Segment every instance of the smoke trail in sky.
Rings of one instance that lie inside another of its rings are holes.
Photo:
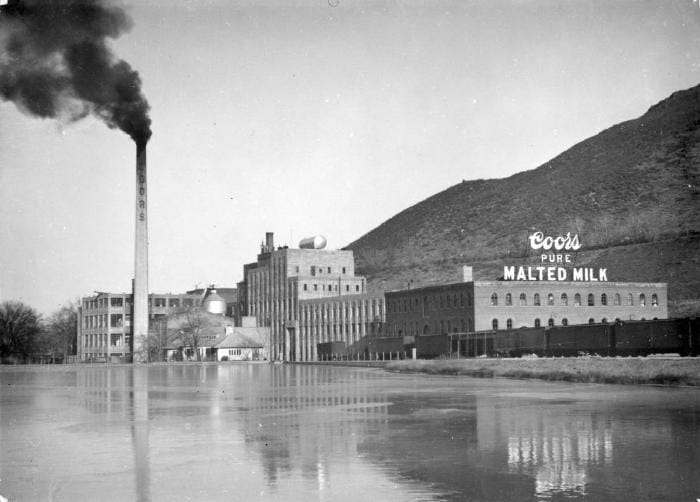
[[[118,128],[125,132],[138,144],[145,144],[151,136],[151,121],[148,114],[150,108],[142,92],[140,76],[125,61],[117,59],[106,44],[108,38],[116,38],[131,27],[132,21],[121,8],[98,0],[10,0],[0,7],[0,97],[13,102],[24,112],[38,117],[74,121],[91,114],[100,118],[111,128]]]

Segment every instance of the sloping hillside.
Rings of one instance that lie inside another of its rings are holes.
[[[461,264],[474,264],[476,279],[492,279],[500,275],[504,263],[514,264],[527,258],[526,237],[533,228],[552,234],[575,232],[579,234],[585,251],[576,258],[580,264],[598,264],[609,268],[609,280],[669,281],[671,299],[700,298],[700,115],[700,90],[699,86],[672,94],[639,118],[618,124],[576,145],[540,167],[502,179],[464,181],[401,212],[348,246],[355,252],[359,272],[367,276],[371,289],[403,288],[410,281],[417,285],[457,279]]]

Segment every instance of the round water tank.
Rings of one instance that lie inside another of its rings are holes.
[[[311,237],[305,238],[300,241],[299,246],[300,249],[321,249],[325,248],[327,242],[324,236],[318,235]]]
[[[216,293],[216,290],[212,290],[212,291],[207,297],[205,301],[203,306],[206,311],[213,314],[223,315],[226,311],[226,303],[224,299]]]

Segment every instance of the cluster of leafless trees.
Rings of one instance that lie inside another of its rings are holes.
[[[75,354],[77,339],[77,303],[70,303],[62,307],[57,311],[45,318],[30,306],[18,301],[7,301],[0,303],[0,363],[16,363],[31,362],[43,358],[47,355],[59,356],[59,359],[65,359],[66,356]]]

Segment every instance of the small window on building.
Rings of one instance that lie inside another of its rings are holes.
[[[327,267],[327,273],[329,273],[330,275],[331,271],[331,267]]]
[[[166,299],[164,298],[155,298],[155,307],[165,307],[166,305]]]
[[[122,327],[123,321],[122,315],[120,314],[111,314],[110,317],[110,327],[114,328],[118,327]]]
[[[311,266],[310,269],[311,276],[315,276],[316,274],[316,268],[315,266]]]
[[[494,292],[491,296],[491,305],[493,306],[497,306],[498,304],[498,295],[495,293]]]
[[[317,284],[314,284],[313,287],[314,291],[317,291],[318,289],[318,288]]]
[[[304,283],[303,286],[303,291],[307,291],[308,289],[308,287],[306,283]]]
[[[497,330],[498,328],[498,319],[495,319],[495,317],[492,321],[492,329]]]
[[[534,327],[538,328],[541,327],[541,322],[539,318],[536,318],[534,321]]]
[[[346,285],[346,292],[349,292],[350,288],[350,286],[348,285]]]
[[[593,306],[595,305],[595,301],[594,296],[592,293],[589,293],[587,299],[587,305],[589,306]]]
[[[175,298],[171,298],[169,301],[169,307],[179,307],[180,303],[179,299]]]
[[[506,328],[508,329],[512,329],[513,324],[512,319],[508,318],[506,322]]]
[[[607,295],[606,293],[602,293],[601,296],[601,305],[606,306],[607,306]]]
[[[646,299],[644,294],[640,294],[639,297],[639,303],[641,307],[645,307],[646,305]]]
[[[568,297],[566,293],[562,293],[561,296],[561,304],[564,306],[568,306]]]
[[[657,294],[652,294],[652,298],[651,303],[652,307],[658,307],[658,298]]]
[[[465,297],[464,293],[461,293],[460,296],[460,306],[463,307],[464,307],[466,303],[465,301]]]
[[[509,293],[507,293],[506,296],[505,303],[507,306],[511,306],[512,304],[512,295]]]
[[[186,307],[192,307],[194,303],[193,300],[194,299],[188,298],[187,299],[183,299],[183,306]]]
[[[122,307],[123,305],[123,298],[121,297],[112,297],[110,300],[111,306],[114,307]]]
[[[449,308],[451,307],[451,301],[452,299],[450,295],[447,295],[446,300],[446,307]]]
[[[562,326],[568,326],[568,319],[566,318],[562,318]]]
[[[342,274],[346,274],[346,267],[342,267]]]
[[[581,298],[580,294],[576,293],[574,297],[574,306],[581,306]]]
[[[525,293],[521,293],[519,296],[519,303],[522,307],[523,306],[527,304],[526,298],[526,294]]]
[[[295,273],[299,273],[300,269],[299,270],[299,266],[295,266]]]
[[[634,294],[630,293],[628,295],[628,305],[631,306],[633,305],[633,295]]]
[[[588,322],[589,324],[593,324],[595,323],[594,318],[589,318]]]
[[[553,318],[549,318],[548,321],[548,325],[549,327],[553,327],[555,324],[554,320]]]
[[[615,293],[613,301],[614,301],[614,305],[618,306],[621,304],[621,300],[620,295],[619,293]]]
[[[533,305],[535,306],[539,306],[541,305],[540,294],[535,292],[533,300]]]
[[[548,294],[547,302],[548,306],[553,306],[554,304],[554,295],[551,293]]]
[[[360,288],[360,286],[358,285],[356,285],[356,292],[359,292]]]

